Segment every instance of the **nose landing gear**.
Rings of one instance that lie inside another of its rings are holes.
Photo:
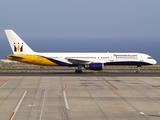
[[[136,73],[138,74],[140,71],[140,67],[142,66],[138,65],[137,68]]]

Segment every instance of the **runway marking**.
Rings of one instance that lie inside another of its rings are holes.
[[[26,89],[24,93],[23,94],[23,95],[20,100],[13,112],[9,120],[13,120],[14,117],[20,106],[23,100],[27,93],[27,90]]]
[[[12,118],[15,113],[16,112],[13,112],[9,120],[12,120]]]
[[[119,89],[117,88],[112,84],[103,78],[102,79],[110,85],[117,90]]]
[[[44,105],[45,97],[46,90],[44,90],[44,94],[43,98],[42,107],[40,115],[40,120],[41,120],[42,116],[43,109]]]
[[[139,112],[140,114],[144,114],[144,112]]]
[[[66,96],[65,90],[64,92],[63,90],[64,99],[66,107],[66,109],[70,109],[68,103]]]
[[[0,88],[6,84],[10,79],[11,78],[8,79],[3,83],[0,85]]]
[[[74,111],[91,111],[89,112],[94,111],[96,110],[82,110],[69,108],[69,106],[66,95],[65,90],[63,92],[64,98],[66,109]]]

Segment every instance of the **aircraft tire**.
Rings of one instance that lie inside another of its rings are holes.
[[[82,70],[75,70],[75,73],[82,73]]]

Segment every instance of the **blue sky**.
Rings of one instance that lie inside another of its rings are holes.
[[[41,38],[47,38],[45,37],[52,38],[160,38],[160,9],[159,4],[160,6],[160,0],[65,0],[67,1],[59,0],[29,0],[25,1],[21,0],[16,0],[12,1],[8,0],[0,0],[0,19],[1,17],[0,24],[0,37],[5,37],[3,30],[6,29],[12,29],[22,36],[25,37],[36,38],[40,37]]]
[[[21,0],[0,0],[0,40],[1,44],[0,47],[7,45],[6,49],[9,48],[9,45],[4,32],[4,29],[12,29],[27,43],[33,47],[34,47],[35,51],[39,50],[42,51],[84,51],[94,51],[102,52],[106,51],[121,52],[141,52],[152,55],[158,46],[157,45],[160,40],[160,0],[64,0],[29,0],[25,1]],[[109,44],[108,48],[102,49],[102,47],[105,47],[104,44]],[[153,46],[149,50],[145,47],[151,45]],[[120,45],[118,49],[118,45],[115,48],[115,43]],[[65,47],[56,47],[61,45]],[[47,45],[41,49],[43,45]],[[143,47],[147,49],[139,49]],[[95,47],[88,47],[90,46],[97,46]],[[65,46],[66,43],[69,46]],[[46,42],[41,42],[44,40]],[[125,47],[126,45],[127,42],[127,47]],[[32,45],[32,41],[34,44]],[[46,48],[47,50],[43,49]]]

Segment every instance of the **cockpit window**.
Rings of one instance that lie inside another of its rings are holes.
[[[151,57],[147,57],[147,59],[153,59]]]

